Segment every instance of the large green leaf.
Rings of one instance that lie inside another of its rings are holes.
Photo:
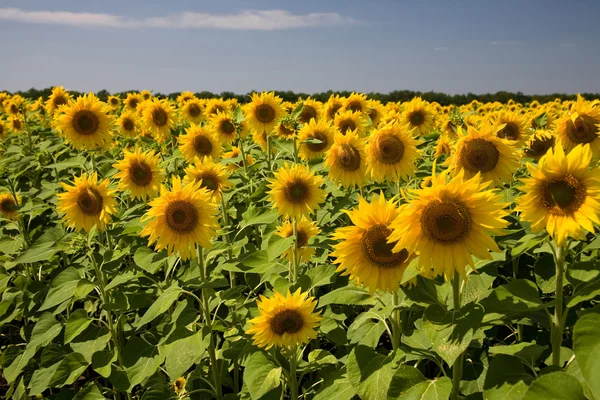
[[[81,278],[76,268],[72,267],[68,267],[57,275],[52,281],[50,285],[50,288],[43,303],[40,307],[40,311],[44,311],[60,304],[73,297],[78,284]]]
[[[174,283],[161,294],[154,302],[146,312],[134,325],[138,329],[142,327],[152,321],[156,318],[161,315],[176,301],[179,296],[183,291],[178,285],[177,283]]]
[[[361,305],[370,305],[375,304],[375,300],[371,295],[368,290],[361,287],[352,285],[336,289],[320,297],[319,302],[319,307],[323,307],[330,304]]]
[[[357,390],[349,381],[344,371],[339,371],[332,375],[326,376],[324,381],[320,389],[316,394],[313,400],[351,400],[356,396]]]
[[[521,362],[518,358],[508,355],[500,354],[492,358],[486,377],[484,384],[484,398],[490,400],[521,400],[527,391],[532,378],[525,370]]]
[[[534,343],[524,342],[506,346],[494,346],[489,349],[489,353],[493,355],[498,354],[512,355],[517,357],[526,365],[533,369],[537,365],[537,361],[548,347],[539,345]]]
[[[161,355],[158,349],[158,346],[141,337],[132,337],[125,345],[123,352],[123,361],[129,382],[131,388],[140,383],[145,379],[153,375],[164,360],[164,355]]]
[[[181,377],[191,367],[199,362],[210,342],[210,338],[209,333],[200,331],[195,332],[191,332],[185,328],[180,328],[171,334],[168,341],[159,348],[161,352],[165,357],[165,368],[170,377],[173,381]]]
[[[386,356],[378,353],[374,350],[368,347],[359,345],[353,349],[348,358],[347,367],[347,371],[349,382],[356,388],[361,399],[368,400],[382,400],[387,399],[387,394],[397,362],[401,355],[392,353]]]
[[[282,372],[281,368],[274,365],[263,352],[257,351],[248,358],[245,365],[244,376],[244,383],[246,384],[252,400],[258,400],[273,390],[280,386],[280,380]]]
[[[133,259],[136,265],[151,274],[155,274],[164,264],[168,257],[166,252],[162,252],[158,253],[153,251],[150,247],[142,246],[135,251]]]
[[[390,400],[394,399],[413,400],[445,400],[449,398],[452,388],[452,381],[447,377],[443,377],[439,379],[430,380],[424,377],[419,370],[411,366],[403,365],[395,371],[391,381],[387,395]]]
[[[89,326],[92,321],[88,316],[87,312],[83,309],[78,309],[72,313],[67,321],[65,328],[64,339],[64,343],[66,344],[70,342],[81,333]]]
[[[586,400],[584,395],[582,386],[576,378],[562,371],[557,371],[541,375],[534,381],[523,398],[523,400]]]
[[[599,377],[600,367],[600,336],[599,332],[600,326],[600,314],[591,312],[582,316],[576,323],[573,330],[573,347],[578,365],[585,380],[591,392],[595,398],[600,399],[600,381]]]

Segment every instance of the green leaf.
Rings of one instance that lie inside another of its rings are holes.
[[[72,400],[105,400],[105,397],[103,396],[99,387],[97,384],[91,384],[79,391]]]
[[[328,351],[320,349],[316,349],[309,353],[308,360],[309,364],[323,365],[332,364],[337,364],[338,362],[337,358]]]
[[[330,304],[357,305],[371,305],[375,304],[375,301],[368,290],[357,286],[352,285],[336,289],[320,297],[319,302],[319,307],[323,307]]]
[[[590,390],[594,397],[600,399],[600,381],[599,377],[600,365],[600,336],[598,331],[600,326],[600,314],[596,313],[589,313],[582,316],[575,324],[573,331],[573,348],[576,358],[577,363],[586,382]]]
[[[520,360],[516,357],[500,354],[492,358],[486,377],[484,384],[484,398],[491,400],[521,400],[527,391],[529,382],[532,380],[531,375],[527,374]]]
[[[161,268],[168,257],[166,252],[162,252],[158,253],[153,251],[150,247],[142,246],[137,249],[134,254],[134,263],[145,271],[151,274],[154,274]]]
[[[175,331],[170,337],[165,345],[160,347],[161,352],[165,357],[165,368],[170,377],[173,381],[182,376],[192,366],[199,363],[210,342],[210,337],[208,333],[200,331],[196,332],[191,332],[184,328]]]
[[[178,285],[177,283],[174,283],[161,294],[154,302],[146,312],[134,325],[138,329],[142,327],[152,321],[156,318],[161,315],[176,301],[179,296],[183,291]]]
[[[245,365],[244,376],[244,381],[253,400],[257,400],[278,387],[279,387],[282,370],[273,364],[262,351],[257,351],[248,358]]]
[[[554,260],[552,255],[548,254],[543,254],[537,261],[534,266],[536,282],[544,294],[548,294],[554,292],[556,288],[556,273]]]
[[[473,338],[475,332],[479,327],[485,313],[484,309],[478,304],[471,303],[457,310],[447,310],[443,307],[439,305],[432,305],[427,308],[423,317],[423,328],[432,346],[436,351],[449,365],[453,365],[454,361],[467,349]]]
[[[154,374],[164,360],[164,356],[160,355],[157,346],[140,337],[134,337],[128,340],[123,351],[123,363],[129,380],[130,388],[140,383],[144,380]]]
[[[449,398],[452,388],[452,381],[447,377],[443,377],[439,379],[430,380],[424,377],[418,369],[407,365],[403,365],[398,368],[393,375],[387,395],[389,399],[424,400],[445,400]]]
[[[108,378],[111,374],[111,363],[117,361],[117,356],[115,352],[111,350],[104,350],[95,352],[92,357],[92,368],[99,374],[105,378]]]
[[[60,304],[67,300],[71,299],[73,297],[78,284],[81,278],[76,268],[72,267],[68,267],[68,268],[60,272],[52,281],[44,302],[40,307],[40,311],[44,311]]]
[[[24,263],[31,263],[48,260],[62,249],[55,245],[66,233],[61,229],[55,228],[51,228],[36,240],[36,242],[22,253],[14,260],[12,262],[13,265]]]
[[[71,385],[85,370],[90,363],[79,353],[70,353],[62,360],[51,380],[51,386],[56,387],[62,387],[66,385]]]
[[[358,346],[353,349],[348,358],[347,367],[347,371],[349,380],[354,387],[358,389],[358,395],[365,400],[372,400],[387,399],[387,394],[392,378],[396,362],[394,353],[387,356],[379,354],[376,351],[365,346]]]
[[[78,309],[73,312],[70,316],[66,324],[65,328],[64,339],[64,343],[67,344],[70,342],[81,333],[89,326],[92,321],[88,316],[87,312],[83,309]]]
[[[276,234],[270,235],[268,246],[267,248],[268,260],[271,261],[277,258],[287,250],[291,248],[291,247],[294,242],[294,237],[289,237],[285,238],[280,236]]]
[[[329,264],[324,265],[320,265],[310,269],[307,271],[306,276],[310,279],[309,290],[316,287],[328,285],[334,283],[336,279],[336,272],[337,266]]]
[[[354,322],[349,327],[347,333],[348,340],[352,344],[361,344],[372,348],[376,348],[379,342],[381,336],[385,331],[385,327],[382,321],[378,320],[373,320],[369,318],[356,318]]]
[[[522,400],[585,400],[582,386],[576,378],[562,371],[557,371],[541,375],[534,381]],[[597,371],[596,378],[597,380]]]
[[[45,168],[51,169],[55,169],[59,172],[69,168],[74,168],[83,169],[85,168],[86,158],[83,156],[79,156],[71,158],[62,161],[45,166]]]
[[[473,302],[477,302],[488,296],[492,289],[490,289],[495,277],[482,273],[474,273],[469,275],[464,286],[461,297],[461,305],[465,305]]]
[[[540,299],[537,286],[531,281],[523,279],[515,279],[505,285],[495,288],[489,296],[481,301],[481,305],[486,309],[486,315],[484,322],[492,321],[525,313],[530,313],[551,306],[552,302],[543,303]]]
[[[549,346],[541,346],[535,343],[521,342],[521,343],[505,346],[494,346],[489,349],[489,353],[493,355],[498,354],[512,355],[517,357],[526,365],[533,369],[537,365],[537,361],[548,347]]]
[[[571,308],[584,301],[590,300],[600,295],[600,263],[596,262],[583,262],[579,263],[575,263],[567,268],[567,278],[573,286],[573,294],[567,301],[567,307]]]
[[[87,361],[91,362],[95,353],[104,350],[110,339],[110,331],[104,326],[99,327],[95,325],[89,325],[86,329],[71,341],[69,345],[75,352],[82,354]]]
[[[265,208],[257,208],[251,205],[247,210],[242,216],[242,220],[239,225],[238,230],[238,234],[244,229],[249,226],[258,225],[270,224],[274,222],[278,219],[278,214],[276,211]]]
[[[338,371],[337,373],[324,377],[324,381],[319,391],[315,395],[314,400],[351,400],[356,396],[357,390],[349,381],[344,371]]]

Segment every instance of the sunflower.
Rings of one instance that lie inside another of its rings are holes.
[[[362,113],[366,113],[368,110],[368,102],[366,94],[352,92],[345,100],[342,107],[341,111],[349,111]]]
[[[186,176],[183,181],[184,186],[187,182],[200,183],[200,187],[206,189],[210,194],[213,199],[218,200],[223,192],[231,183],[228,179],[229,173],[223,165],[219,163],[215,163],[209,158],[203,158],[201,159],[197,159],[193,165],[188,166],[185,170]]]
[[[441,126],[441,130],[443,134],[447,136],[448,138],[457,139],[458,137],[457,133],[458,129],[457,123],[451,118],[447,117],[444,121]]]
[[[214,132],[218,135],[219,141],[223,144],[229,144],[233,143],[236,139],[237,135],[236,129],[236,125],[233,119],[233,115],[229,112],[220,112],[220,111],[210,117],[210,123]]]
[[[367,159],[365,151],[364,139],[359,138],[355,132],[351,131],[344,135],[338,133],[335,135],[334,142],[331,148],[327,153],[324,165],[329,168],[329,178],[343,186],[348,188],[356,186],[361,187],[367,182]]]
[[[7,123],[1,119],[0,120],[0,139],[3,139],[7,137],[10,129]]]
[[[75,101],[71,100],[68,105],[63,108],[64,113],[56,116],[56,122],[63,135],[72,146],[80,150],[84,149],[91,150],[103,147],[112,142],[112,136],[110,130],[112,120],[108,113],[106,105],[99,100],[92,92],[88,94],[77,98]]]
[[[297,221],[296,230],[297,236],[296,247],[297,259],[306,262],[310,261],[315,252],[315,249],[307,246],[310,240],[315,236],[319,234],[320,230],[315,223],[303,217]],[[277,233],[280,237],[287,238],[293,236],[293,222],[288,220],[281,225],[277,227]],[[293,250],[290,248],[285,251],[280,257],[287,259],[291,263],[293,263]]]
[[[160,196],[149,202],[150,208],[146,214],[141,218],[142,222],[148,222],[141,232],[141,236],[149,236],[149,245],[155,244],[156,252],[166,248],[169,255],[178,253],[181,258],[185,260],[190,258],[194,251],[196,245],[206,248],[211,247],[211,239],[215,234],[215,230],[218,226],[216,217],[217,209],[216,205],[212,202],[210,193],[205,189],[200,187],[200,182],[191,182],[184,186],[178,176],[172,176],[172,189],[168,190],[162,185]]]
[[[194,93],[189,91],[183,91],[185,92],[181,92],[177,99],[178,104],[182,106],[186,104],[189,101],[193,99],[195,99]]]
[[[349,131],[355,131],[361,137],[365,137],[366,127],[366,121],[365,114],[348,110],[344,111],[340,110],[334,119],[334,126],[343,134]]]
[[[447,181],[447,171],[437,176],[432,176],[431,186],[411,191],[415,197],[410,203],[401,206],[398,215],[391,225],[392,232],[388,239],[389,243],[396,242],[393,252],[409,251],[419,254],[419,265],[424,276],[433,277],[443,274],[446,279],[451,279],[456,271],[465,279],[467,264],[474,268],[473,255],[481,259],[492,259],[488,250],[500,251],[496,243],[490,235],[499,234],[508,223],[504,218],[510,213],[505,210],[508,204],[503,203],[499,194],[488,188],[490,182],[483,182],[479,174],[470,179],[465,179],[464,170],[455,175],[451,180]]]
[[[586,102],[579,94],[576,103],[572,106],[570,111],[556,121],[556,131],[558,140],[566,151],[570,151],[576,146],[580,144],[589,144],[594,157],[600,157],[600,134],[598,126],[600,123],[600,104],[597,102]]]
[[[499,138],[497,134],[499,127],[494,127],[489,124],[484,124],[478,129],[472,126],[468,126],[468,130],[466,136],[460,129],[460,138],[456,144],[455,152],[446,160],[445,164],[456,170],[456,173],[464,171],[466,177],[470,178],[480,173],[484,181],[492,180],[499,186],[504,182],[508,183],[512,181],[514,173],[519,166],[518,154],[515,150],[513,144],[507,140]]]
[[[369,117],[372,123],[372,127],[377,127],[385,114],[385,111],[380,101],[373,100],[369,100],[367,103],[367,108],[366,113]]]
[[[110,95],[109,97],[108,95],[107,103],[109,106],[113,111],[117,111],[120,108],[121,104],[121,100],[118,96]]]
[[[532,129],[536,129],[553,130],[555,126],[556,119],[555,114],[551,107],[547,106],[542,109],[534,110],[528,114],[529,120],[530,125]]]
[[[263,152],[267,152],[267,142],[268,134],[264,131],[252,131],[252,138],[255,143],[258,144]],[[275,152],[275,149],[272,145],[270,149],[272,154]]]
[[[408,125],[410,129],[414,129],[416,134],[421,135],[426,135],[432,132],[435,126],[435,115],[433,110],[428,102],[424,101],[419,97],[417,97],[405,104],[404,110],[402,114],[403,122]]]
[[[251,327],[245,331],[253,336],[254,345],[268,349],[274,346],[283,347],[290,347],[302,343],[306,343],[317,337],[317,329],[322,319],[318,313],[314,312],[317,302],[314,298],[308,297],[308,293],[302,293],[299,288],[293,295],[288,291],[285,296],[276,291],[271,299],[261,295],[257,303],[259,315],[249,321]]]
[[[324,118],[329,121],[333,121],[335,117],[339,110],[343,107],[345,99],[342,98],[338,95],[331,95],[328,101],[324,105],[322,111]]]
[[[15,133],[19,133],[24,131],[25,129],[25,125],[23,116],[16,115],[12,115],[10,118],[9,123],[10,130]]]
[[[437,158],[441,157],[443,155],[450,155],[452,154],[453,146],[453,142],[449,137],[444,134],[440,135],[437,141],[436,149],[434,157]]]
[[[19,218],[19,213],[18,211],[21,200],[18,196],[17,198],[17,202],[15,202],[15,199],[12,194],[8,193],[2,193],[0,196],[0,215],[7,219],[11,220],[15,220]]]
[[[46,109],[47,113],[51,115],[62,106],[67,105],[71,100],[71,96],[62,86],[58,86],[52,88],[51,94],[48,99],[46,103]]]
[[[74,185],[72,186],[62,182],[61,185],[67,192],[58,194],[58,200],[57,207],[58,211],[65,214],[63,218],[69,227],[88,232],[95,226],[101,231],[105,229],[105,225],[111,221],[111,215],[115,213],[117,204],[114,198],[114,190],[109,189],[109,180],[98,182],[97,174],[94,173],[74,178]]]
[[[244,106],[245,115],[252,129],[257,132],[265,132],[269,134],[274,130],[278,120],[282,117],[284,112],[281,104],[282,100],[272,92],[268,93],[265,92],[260,94],[252,93],[251,102]]]
[[[590,168],[592,153],[589,145],[579,145],[566,155],[562,146],[558,143],[554,148],[549,150],[540,160],[538,166],[528,163],[527,165],[531,178],[524,178],[522,190],[524,194],[517,199],[517,210],[521,212],[521,219],[530,222],[532,231],[537,232],[545,228],[559,246],[565,244],[568,236],[579,240],[585,238],[585,231],[594,233],[594,224],[600,224],[600,203],[597,199],[600,195],[600,169],[596,167]]]
[[[10,98],[4,101],[3,108],[4,106],[5,111],[8,115],[12,117],[16,117],[23,114],[23,110],[25,105],[25,99],[19,95],[15,95]]]
[[[142,199],[155,197],[165,176],[164,172],[159,166],[159,156],[150,151],[142,153],[142,149],[138,148],[132,153],[124,149],[124,159],[119,161],[112,166],[120,171],[115,176],[119,181],[118,188],[122,191],[129,190],[134,198]]]
[[[403,179],[414,172],[415,168],[415,162],[420,156],[420,151],[416,148],[421,142],[413,138],[407,126],[403,126],[397,123],[390,123],[374,131],[370,137],[367,146],[367,157],[368,171],[371,177],[378,182],[385,180],[395,181]]]
[[[135,114],[131,111],[124,111],[119,117],[116,122],[116,124],[118,127],[118,131],[121,135],[132,138],[137,136],[138,132],[138,127],[137,120]]]
[[[185,102],[181,110],[183,116],[186,121],[193,123],[199,123],[205,118],[204,111],[204,106],[202,102],[195,98],[193,98]]]
[[[330,149],[333,143],[335,132],[335,128],[328,122],[324,120],[317,121],[313,119],[305,125],[298,131],[299,147],[299,154],[301,158],[307,160],[322,157],[326,151]]]
[[[222,157],[225,160],[241,157],[242,153],[240,147],[232,146],[231,151],[223,153]],[[227,164],[227,167],[230,172],[233,172],[240,168],[242,168],[244,164],[242,160],[238,162],[231,162]],[[246,154],[245,156],[246,166],[250,166],[250,165],[254,164],[254,159],[250,155]]]
[[[142,100],[148,100],[152,99],[153,95],[152,92],[151,92],[147,90],[143,90],[140,92],[140,96]]]
[[[387,201],[381,191],[379,196],[374,195],[371,204],[360,196],[358,208],[347,212],[353,225],[337,229],[331,237],[335,240],[339,240],[339,243],[333,246],[334,250],[330,255],[335,258],[334,263],[339,265],[336,271],[346,275],[350,275],[350,279],[369,288],[372,293],[379,289],[385,291],[394,291],[399,288],[405,269],[413,257],[406,249],[392,253],[395,243],[388,243],[388,239],[391,233],[390,225],[399,214],[394,200]]]
[[[147,101],[143,108],[142,114],[142,118],[145,125],[154,136],[159,143],[170,137],[171,131],[175,127],[174,110],[168,99],[163,100],[153,99]]]
[[[218,112],[225,112],[229,110],[229,106],[227,102],[221,98],[217,99],[210,99],[206,102],[205,109],[205,115],[209,118]]]
[[[309,97],[301,103],[304,105],[298,117],[298,121],[303,124],[307,124],[313,119],[318,122],[320,116],[323,105],[322,103]]]
[[[518,145],[522,145],[527,141],[529,134],[528,122],[527,117],[515,112],[510,112],[502,111],[493,116],[493,124],[495,128],[499,128],[496,133],[497,137],[511,141]]]
[[[139,104],[142,100],[140,94],[138,93],[127,93],[127,96],[124,102],[126,108],[131,111],[136,111]]]
[[[279,121],[275,129],[274,134],[282,139],[292,139],[296,136],[296,132],[292,123],[289,116],[285,116]]]
[[[272,179],[268,179],[270,191],[269,195],[273,204],[272,208],[277,208],[280,215],[288,217],[299,217],[313,213],[319,208],[319,203],[323,202],[327,193],[319,187],[325,182],[322,177],[316,175],[312,172],[304,165],[298,164],[291,166],[286,163],[277,171]]]
[[[555,137],[553,133],[549,131],[543,130],[536,130],[530,137],[528,143],[528,147],[524,149],[525,155],[538,160],[544,155],[546,154],[548,150],[554,147],[555,143]]]
[[[198,125],[192,123],[186,130],[184,135],[179,136],[179,149],[187,161],[193,161],[195,157],[201,158],[208,157],[215,159],[219,158],[222,148],[218,138],[211,128]]]

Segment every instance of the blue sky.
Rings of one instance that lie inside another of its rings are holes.
[[[345,90],[386,92],[403,89],[452,93],[482,93],[503,90],[540,94],[558,92],[600,92],[600,2],[595,0],[565,1],[543,0],[490,0],[434,1],[374,0],[364,1],[316,0],[290,1],[260,0],[207,1],[110,0],[88,1],[64,0],[45,1],[3,0],[0,4],[0,90],[22,90],[59,85],[79,91],[147,89],[165,93],[185,90],[244,93],[253,90],[291,90],[311,93],[329,90]]]

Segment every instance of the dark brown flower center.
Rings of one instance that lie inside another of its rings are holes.
[[[226,136],[230,136],[234,135],[236,131],[235,126],[230,120],[223,120],[220,125],[220,133],[221,133]]]
[[[298,120],[302,123],[306,124],[306,123],[310,122],[311,119],[315,119],[316,122],[318,116],[315,108],[309,105],[304,104],[301,114],[298,116]]]
[[[540,138],[535,140],[531,143],[530,148],[526,150],[527,155],[534,158],[539,158],[546,154],[549,149],[554,147],[555,141],[555,137],[546,137]]]
[[[370,110],[369,108],[368,115],[369,117],[373,123],[377,122],[377,120],[379,116],[379,114],[376,108],[371,108]]]
[[[75,131],[81,135],[87,136],[96,133],[99,127],[99,122],[98,118],[94,112],[87,110],[79,110],[74,116],[72,122],[72,126]]]
[[[425,120],[425,114],[424,112],[420,110],[416,110],[416,111],[411,112],[408,116],[409,121],[412,126],[417,127],[423,124]]]
[[[348,103],[346,108],[354,112],[361,112],[363,111],[361,102],[357,100],[354,100]]]
[[[17,105],[11,102],[9,110],[10,114],[11,114],[15,115],[19,113],[19,109]]]
[[[600,121],[596,121],[588,115],[581,115],[576,118],[575,123],[570,120],[567,123],[567,135],[570,140],[578,144],[584,144],[589,143],[595,140],[598,136],[598,127],[595,125]]]
[[[133,120],[132,120],[129,118],[125,118],[122,122],[122,128],[127,131],[133,131],[135,127]]]
[[[500,154],[494,143],[488,141],[480,138],[476,138],[465,142],[465,144],[461,151],[460,158],[465,169],[471,172],[487,172],[493,170],[496,166],[499,160]]]
[[[155,125],[159,127],[162,127],[168,124],[168,116],[166,112],[163,108],[157,108],[152,111],[152,119]]]
[[[544,206],[548,209],[551,214],[561,216],[570,215],[577,211],[582,206],[585,201],[587,193],[586,189],[579,179],[569,174],[561,178],[552,180],[544,183],[542,187],[542,199]]]
[[[87,215],[94,216],[98,215],[102,210],[103,204],[103,200],[101,195],[96,189],[92,188],[85,188],[78,193],[77,200],[77,204],[79,208],[83,213]]]
[[[220,105],[214,105],[211,110],[210,113],[211,117],[213,115],[215,115],[220,112],[224,112],[226,110]]]
[[[375,153],[379,161],[385,164],[395,164],[402,160],[404,153],[405,147],[403,142],[397,137],[393,135],[385,134],[377,137],[377,138],[374,144],[375,149]]]
[[[194,148],[196,152],[202,155],[209,155],[212,151],[213,146],[211,142],[207,137],[202,135],[199,135],[194,137],[193,142]]]
[[[115,106],[118,105],[119,102],[118,99],[114,98],[111,98],[110,101],[111,105]]]
[[[16,119],[12,119],[12,125],[13,129],[18,130],[22,129],[21,128],[21,122],[20,120],[15,118]]]
[[[5,198],[0,204],[0,208],[3,212],[7,213],[11,213],[17,211],[18,208],[16,204],[13,199]]]
[[[132,98],[128,100],[128,107],[132,109],[136,109],[139,102],[139,100],[134,98]]]
[[[193,118],[199,117],[198,116],[201,114],[201,110],[199,106],[195,103],[190,103],[187,108],[188,115]]]
[[[353,146],[349,144],[342,144],[337,148],[336,155],[336,160],[343,170],[351,172],[359,169],[361,164],[361,157],[359,151]]]
[[[391,232],[385,225],[380,224],[371,227],[362,234],[362,251],[369,260],[381,268],[393,268],[401,265],[408,259],[408,251],[404,249],[397,253],[395,253],[391,250],[395,247],[396,242],[388,243],[387,239]]]
[[[471,231],[472,219],[468,209],[462,202],[452,199],[446,199],[444,200],[436,200],[429,203],[425,208],[422,213],[420,221],[422,230],[428,238],[437,243],[448,244],[456,243],[464,240]]]
[[[309,189],[304,181],[296,180],[287,185],[285,189],[285,196],[287,200],[291,203],[297,204],[305,202],[309,196]]]
[[[310,151],[315,152],[321,152],[325,150],[328,146],[328,140],[325,134],[321,132],[317,131],[311,134],[310,138],[312,138],[317,139],[321,141],[320,143],[306,143],[306,145],[309,149]]]
[[[308,236],[306,232],[300,229],[297,229],[297,236],[296,247],[299,248],[306,246],[308,243]]]
[[[344,119],[339,122],[338,127],[341,133],[345,135],[348,131],[353,131],[357,129],[356,123],[351,119]]]
[[[152,182],[153,175],[150,166],[144,162],[136,161],[131,164],[129,171],[129,176],[132,182],[138,186],[146,186]]]
[[[58,95],[60,96],[56,96],[53,100],[53,105],[57,108],[62,105],[67,104],[67,100],[64,96]]]
[[[342,104],[341,103],[337,103],[332,105],[331,105],[328,111],[328,116],[330,119],[334,119],[335,116],[339,110],[342,106]]]
[[[296,133],[295,132],[293,129],[288,128],[285,123],[280,123],[279,128],[279,134],[285,137],[292,136]]]
[[[261,104],[256,107],[255,112],[256,118],[262,123],[271,123],[275,118],[275,110],[268,104]]]
[[[304,319],[302,315],[299,311],[292,309],[286,309],[276,313],[270,320],[270,327],[273,332],[277,335],[281,336],[286,333],[291,334],[295,333],[299,331],[303,328],[304,324]]]
[[[167,225],[173,230],[183,234],[191,232],[195,229],[198,223],[198,214],[196,209],[193,204],[185,200],[177,200],[168,205],[165,213]]]
[[[201,179],[201,183],[200,186],[207,189],[211,191],[214,191],[218,189],[218,180],[215,176],[211,174],[205,173],[206,174],[197,175],[196,177],[196,181],[200,181]]]
[[[497,132],[497,137],[505,139],[514,141],[519,139],[521,135],[520,136],[520,131],[518,126],[515,124],[511,122],[507,122],[504,128]]]

